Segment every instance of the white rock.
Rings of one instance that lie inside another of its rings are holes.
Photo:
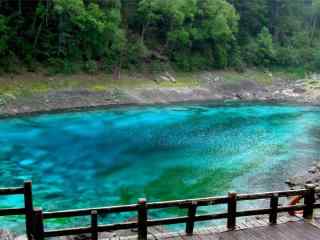
[[[17,237],[16,236],[15,240],[27,240],[27,239],[26,235],[21,235]]]
[[[0,228],[0,239],[3,240],[14,240],[14,236],[7,230],[1,230]]]

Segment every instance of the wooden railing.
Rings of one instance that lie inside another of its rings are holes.
[[[292,211],[303,210],[303,217],[307,219],[312,219],[314,208],[320,208],[320,203],[315,203],[315,195],[319,190],[313,185],[306,185],[306,189],[298,190],[283,191],[252,194],[242,194],[238,195],[234,192],[229,193],[227,197],[214,197],[194,199],[148,203],[145,199],[140,199],[136,204],[97,208],[81,209],[51,212],[44,212],[38,208],[32,209],[32,214],[28,213],[31,218],[32,227],[27,223],[27,228],[32,237],[31,239],[42,240],[46,238],[72,235],[87,234],[91,234],[91,239],[98,240],[98,233],[109,231],[132,229],[138,229],[138,239],[143,240],[147,239],[148,231],[148,227],[176,224],[186,224],[186,234],[193,235],[194,225],[197,222],[221,219],[227,219],[227,228],[231,230],[235,229],[238,217],[242,217],[258,215],[269,215],[269,220],[270,224],[277,224],[278,213]],[[70,228],[51,230],[46,230],[44,226],[45,221],[49,219],[79,217],[82,216],[91,216],[91,224],[86,227]],[[137,212],[137,221],[103,225],[98,223],[98,216],[103,214],[122,213],[127,212]],[[187,209],[187,216],[178,217],[155,219],[149,219],[149,210],[158,209],[167,209],[170,208],[178,208]],[[237,206],[240,201],[245,201],[260,200],[262,199],[269,200],[270,207],[238,211]],[[202,214],[198,216],[197,211],[198,207],[216,205],[223,204],[227,205],[227,211],[223,213]],[[304,200],[303,204],[299,204],[294,206],[279,206],[279,198],[291,196],[302,196]],[[7,213],[12,213],[27,214],[28,211],[20,209],[11,211],[7,210],[0,211],[0,216]],[[22,188],[17,190],[11,192],[22,193]],[[10,194],[10,190],[3,190],[1,192]]]
[[[32,185],[31,181],[25,181],[23,187],[13,188],[0,188],[0,197],[2,196],[15,195],[23,195],[24,197],[24,207],[22,208],[14,208],[0,209],[0,216],[24,215],[26,220],[26,228],[28,239],[32,239],[33,219],[33,210],[32,189]]]

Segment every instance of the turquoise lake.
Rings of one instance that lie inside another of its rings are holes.
[[[310,166],[313,161],[320,160],[320,108],[311,106],[280,105],[252,103],[208,104],[190,104],[163,106],[125,107],[92,111],[53,114],[5,119],[0,120],[0,187],[20,186],[24,180],[32,179],[35,204],[47,210],[57,210],[134,203],[141,197],[145,197],[150,201],[168,200],[223,195],[232,190],[243,193],[288,189],[284,182],[289,177]],[[22,206],[22,199],[18,197],[1,197],[0,208]],[[0,226],[16,228],[23,225],[23,221],[14,217],[0,218]],[[106,222],[127,219],[130,215],[105,217]],[[173,211],[165,213],[154,212],[152,217],[181,214]],[[85,223],[88,219],[77,219],[76,221]]]

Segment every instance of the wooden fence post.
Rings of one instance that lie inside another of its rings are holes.
[[[313,215],[313,205],[315,202],[315,185],[313,184],[306,184],[305,187],[307,190],[307,191],[304,196],[304,203],[306,206],[304,209],[303,213],[303,217],[306,219],[312,219]]]
[[[35,238],[35,240],[44,240],[44,228],[43,217],[43,213],[41,208],[36,208],[38,209],[34,209],[34,216],[35,230],[34,234]]]
[[[98,240],[98,215],[97,211],[93,210],[95,211],[91,211],[91,239],[94,240]]]
[[[279,200],[279,195],[275,193],[276,194],[273,194],[270,200],[270,204],[271,212],[269,216],[269,223],[273,225],[277,224],[277,219],[278,211],[277,213]]]
[[[147,212],[146,203],[147,203],[146,199],[142,198],[143,199],[139,199],[138,204],[138,240],[147,240],[147,217],[148,219]]]
[[[231,230],[234,230],[236,226],[236,220],[237,202],[237,193],[235,192],[229,192],[228,197],[228,215],[227,224],[227,228]]]
[[[197,202],[192,202],[188,209],[188,219],[186,225],[186,234],[188,235],[192,235],[193,233],[194,227],[194,223],[196,214],[197,206]]]
[[[32,240],[33,232],[33,209],[32,190],[32,182],[30,181],[25,181],[24,184],[24,200],[26,219],[26,228],[27,236],[28,240]]]

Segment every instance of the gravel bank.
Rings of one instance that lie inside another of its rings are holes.
[[[320,105],[320,80],[306,80],[288,81],[278,80],[271,84],[266,85],[260,84],[253,80],[245,80],[238,82],[228,82],[213,77],[202,82],[200,86],[194,87],[173,87],[167,88],[161,87],[125,89],[115,89],[107,91],[92,91],[85,89],[77,89],[61,91],[49,91],[48,93],[17,97],[7,97],[5,101],[0,104],[0,116],[12,116],[36,113],[58,111],[70,111],[75,109],[84,108],[106,107],[110,106],[132,104],[136,105],[151,104],[164,104],[180,102],[197,101],[211,101],[215,100],[219,101],[230,100],[253,101],[263,101],[286,102],[304,104]]]

